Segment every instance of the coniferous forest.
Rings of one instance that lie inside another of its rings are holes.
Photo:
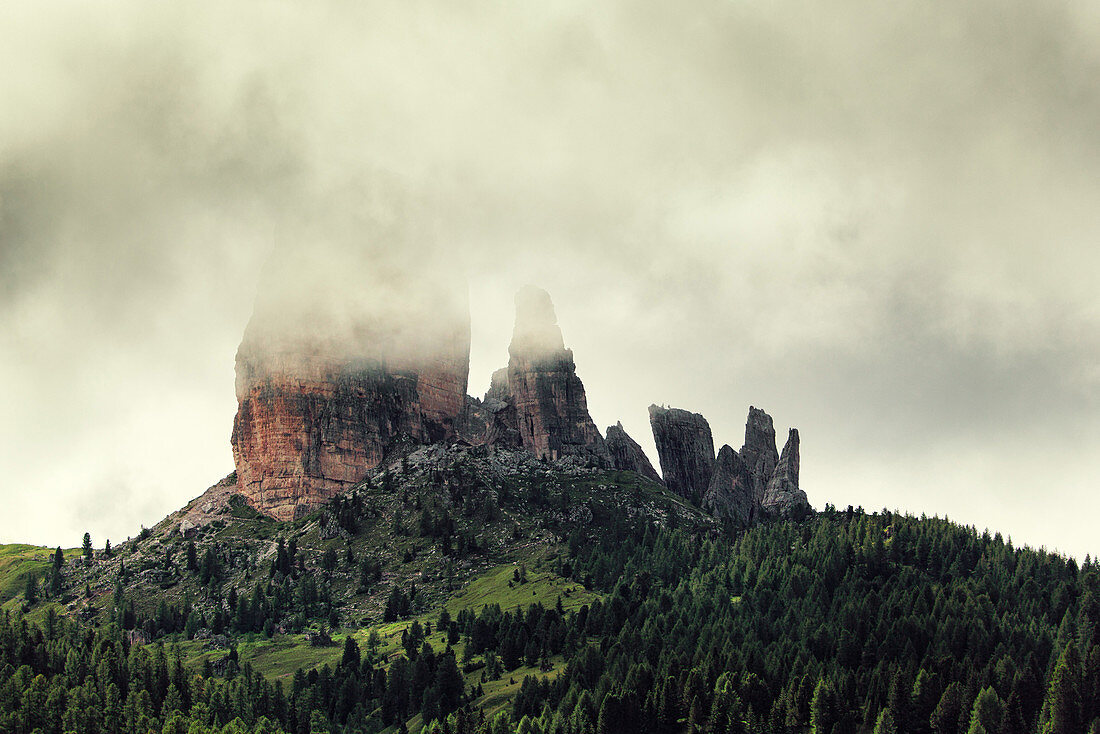
[[[130,641],[124,597],[113,621],[97,626],[51,614],[34,624],[13,611],[0,617],[0,731],[16,734],[76,732],[80,734],[246,732],[317,733],[402,731],[415,714],[428,732],[546,734],[715,732],[844,732],[938,734],[1073,734],[1100,731],[1100,573],[1094,563],[1025,548],[950,521],[829,507],[799,520],[771,521],[742,531],[702,532],[637,524],[624,514],[602,518],[598,533],[573,532],[566,544],[563,571],[603,594],[602,600],[571,611],[539,605],[503,612],[498,605],[435,619],[436,631],[446,631],[447,647],[433,650],[418,622],[402,635],[404,652],[382,660],[347,637],[338,665],[298,671],[288,683],[267,680],[231,651],[225,659],[195,669],[184,664],[169,622],[150,645]],[[475,653],[486,660],[481,675],[510,677],[520,667],[563,656],[567,667],[555,678],[524,677],[509,707],[489,716],[472,703],[480,693],[464,667]],[[263,594],[242,605],[246,625],[259,625],[248,610],[265,606]],[[463,661],[450,646],[463,643]],[[181,620],[178,609],[160,613]]]

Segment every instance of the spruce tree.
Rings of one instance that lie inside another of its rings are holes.
[[[872,734],[900,734],[893,716],[889,708],[885,708],[880,713],[876,721],[875,727]]]
[[[1039,734],[1073,734],[1084,729],[1080,721],[1081,681],[1081,667],[1080,658],[1075,644],[1067,644],[1063,650],[1053,671],[1040,714],[1039,727]]]

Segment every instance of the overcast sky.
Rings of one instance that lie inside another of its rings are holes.
[[[802,484],[812,502],[942,515],[1082,557],[1100,552],[1095,522],[1100,510],[1100,6],[1090,0],[709,2],[391,3],[317,1],[48,3],[11,0],[0,4],[0,494],[0,542],[78,545],[83,531],[117,542],[154,523],[232,470],[233,362],[265,262],[275,247],[294,249],[313,269],[302,288],[344,271],[331,246],[419,264],[457,258],[452,277],[469,280],[473,326],[471,392],[479,396],[507,357],[514,290],[530,281],[549,289],[600,428],[620,420],[656,461],[645,408],[655,401],[704,413],[721,443],[740,447],[749,404],[769,410],[782,438],[790,425],[802,434]],[[416,220],[415,237],[392,236],[401,218]]]

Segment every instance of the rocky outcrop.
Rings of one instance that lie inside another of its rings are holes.
[[[785,514],[798,507],[808,506],[807,494],[799,488],[799,435],[797,429],[791,429],[786,443],[773,475],[768,482],[761,504],[767,510],[774,513]]]
[[[750,406],[746,427],[744,446],[740,452],[725,444],[715,459],[710,426],[702,415],[682,410],[650,406],[650,417],[664,480],[669,489],[697,504],[716,516],[746,525],[763,514],[786,514],[808,505],[806,494],[799,487],[799,438],[797,430],[793,429],[781,457],[776,450],[773,420],[765,411]]]
[[[511,429],[513,420],[522,446],[540,458],[551,460],[573,455],[589,458],[604,466],[611,466],[611,458],[604,441],[589,414],[584,387],[576,372],[572,351],[566,348],[549,295],[539,288],[528,286],[519,291],[515,297],[516,317],[506,378],[497,373],[485,401],[498,400],[505,404],[495,413],[501,418],[498,427],[502,434]],[[508,414],[509,405],[515,416]]]
[[[759,513],[759,505],[754,494],[754,479],[751,471],[738,453],[728,445],[723,445],[716,458],[712,477],[702,502],[702,507],[716,517],[733,520],[743,525],[749,524]]]
[[[379,464],[389,443],[402,434],[422,443],[453,439],[466,404],[470,335],[469,317],[465,294],[434,286],[406,297],[343,303],[320,299],[292,307],[261,295],[236,357],[237,412],[231,437],[240,493],[261,512],[283,520],[298,517],[363,478],[368,470]]]
[[[714,468],[715,454],[710,426],[702,415],[684,410],[650,405],[649,410],[650,420],[665,485],[672,491],[696,504],[700,503],[709,487]]]
[[[744,445],[740,453],[742,459],[753,475],[754,481],[754,496],[758,504],[762,502],[767,485],[773,474],[779,457],[776,447],[776,436],[772,417],[762,410],[750,405],[746,426]]]
[[[461,439],[473,445],[488,445],[512,448],[522,448],[522,441],[518,427],[518,419],[508,388],[507,368],[502,368],[493,373],[490,387],[483,399],[468,397],[466,407],[458,427],[458,432]]]
[[[633,471],[657,482],[661,482],[661,477],[655,470],[639,444],[632,439],[625,431],[621,422],[606,429],[606,444],[611,457],[613,468],[620,471]]]

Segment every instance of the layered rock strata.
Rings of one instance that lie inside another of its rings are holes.
[[[670,408],[651,405],[649,409],[650,422],[658,454],[663,480],[670,490],[696,504],[700,503],[709,486],[714,468],[715,457],[713,439],[709,424],[702,415],[677,408]]]
[[[606,444],[611,457],[613,468],[620,471],[632,471],[658,482],[662,481],[660,476],[655,470],[639,444],[628,435],[620,422],[606,430]]]
[[[466,404],[470,338],[468,309],[464,296],[442,289],[394,305],[396,301],[373,300],[338,309],[319,299],[299,308],[260,299],[236,356],[236,390],[238,405],[231,438],[240,492],[260,511],[282,520],[297,518],[361,479],[380,462],[389,443],[401,434],[425,443],[452,439]]]

